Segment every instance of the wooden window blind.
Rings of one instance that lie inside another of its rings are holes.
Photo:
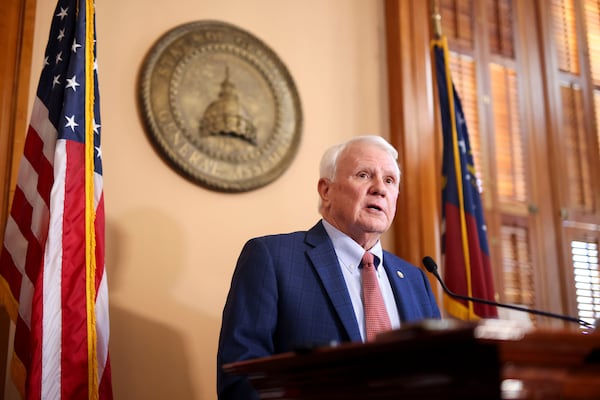
[[[598,155],[600,158],[600,2],[596,0],[592,1],[586,1],[584,5],[584,11],[585,17],[589,59],[591,77],[594,85],[594,99],[596,140],[598,144]]]
[[[598,145],[598,153],[600,157],[600,90],[595,90],[594,93],[594,104],[596,120],[595,119],[596,125],[595,123],[597,141]]]
[[[593,182],[591,181],[589,159],[587,155],[587,142],[584,125],[585,121],[584,108],[581,88],[576,85],[561,86],[561,92],[563,116],[563,125],[562,134],[564,138],[563,151],[561,155],[566,165],[566,179],[569,184],[569,189],[565,194],[568,207],[575,210],[586,211],[592,211],[593,207],[592,188]]]
[[[513,0],[486,0],[469,4],[474,8],[465,13],[464,4],[459,1],[441,0],[447,14],[442,14],[444,32],[450,36],[452,77],[462,102],[469,130],[469,135],[476,168],[479,187],[483,197],[488,225],[488,239],[499,243],[495,248],[502,254],[494,255],[496,276],[503,280],[495,285],[501,289],[501,300],[534,307],[534,277],[531,258],[529,221],[526,217],[528,198],[524,142],[521,115],[514,35]],[[465,25],[476,28],[475,34],[469,31],[469,36],[453,27],[455,21],[461,20],[469,16]],[[484,34],[487,38],[487,48],[482,52],[476,50]],[[486,24],[476,24],[477,16],[485,16]],[[477,82],[489,82],[489,89],[478,87]],[[480,124],[482,118],[492,122]],[[448,20],[453,21],[448,29]]]
[[[571,241],[571,253],[575,283],[578,312],[579,318],[589,323],[594,324],[595,320],[600,317],[600,278],[599,255],[599,242],[597,237],[595,240],[575,240]]]
[[[511,222],[504,221],[501,231],[504,293],[506,302],[531,307],[535,307],[534,274],[528,244],[529,240],[527,227],[515,220]]]
[[[488,16],[489,51],[493,54],[499,55],[510,58],[514,58],[513,30],[512,27],[513,23],[512,18],[512,0],[487,0]]]
[[[598,189],[600,150],[599,116],[600,112],[600,3],[596,0],[552,0],[552,25],[558,72],[556,85],[560,91],[560,114],[562,123],[557,130],[556,150],[560,155],[556,160],[560,168],[561,197],[560,201],[563,231],[563,242],[570,244],[570,252],[565,252],[564,270],[569,273],[568,266],[572,265],[573,287],[569,289],[569,302],[572,311],[576,304],[579,318],[593,324],[600,314],[600,283],[598,275],[598,235],[600,231],[600,216],[598,208]]]
[[[497,190],[501,201],[526,203],[527,195],[521,126],[519,115],[519,105],[517,85],[517,75],[514,70],[492,62],[490,66],[490,71],[492,86],[495,142],[496,156]]]
[[[584,10],[586,25],[586,31],[589,54],[589,59],[591,70],[591,75],[593,82],[596,87],[600,87],[600,3],[596,0],[592,1],[585,1]]]
[[[556,283],[572,279],[575,261],[569,251],[583,251],[574,244],[585,243],[588,263],[580,271],[597,269],[597,239],[590,240],[590,235],[597,237],[600,231],[599,197],[600,157],[600,0],[550,0],[537,2],[533,5],[512,0],[439,0],[443,29],[450,43],[452,76],[462,102],[469,129],[469,134],[483,196],[494,273],[501,300],[536,308],[556,311],[584,309],[597,292],[587,298],[575,296],[576,286]],[[566,227],[576,227],[586,235],[572,238]],[[547,243],[556,243],[555,249]]]
[[[551,0],[551,5],[555,40],[557,52],[557,58],[559,70],[577,75],[580,73],[579,59],[578,54],[578,38],[576,28],[575,6],[573,0]]]
[[[484,53],[487,67],[486,75],[490,90],[490,98],[489,117],[492,122],[489,132],[485,133],[488,142],[493,145],[488,150],[488,158],[494,162],[493,173],[486,177],[492,183],[494,202],[494,208],[488,213],[498,216],[500,222],[497,227],[499,231],[492,233],[492,237],[500,238],[500,255],[496,258],[501,264],[501,281],[497,286],[502,288],[502,300],[508,302],[536,308],[535,279],[531,251],[531,228],[527,213],[529,192],[527,185],[524,133],[519,92],[519,79],[517,54],[515,48],[515,20],[512,0],[486,0],[484,13],[487,17],[488,24],[484,28],[488,38],[488,47]]]
[[[439,5],[440,13],[443,23],[443,32],[450,42],[454,43],[454,45],[463,49],[473,49],[473,36],[474,22],[472,18],[473,0],[440,0]]]

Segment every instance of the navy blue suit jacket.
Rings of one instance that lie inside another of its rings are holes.
[[[220,400],[230,399],[241,400],[259,398],[246,379],[238,376],[229,376],[223,373],[222,365],[231,362],[262,357],[311,346],[362,340],[350,297],[333,245],[322,224],[320,221],[309,231],[267,236],[251,239],[245,245],[239,257],[223,313],[217,358],[217,389]],[[384,250],[383,264],[392,286],[401,321],[412,322],[430,318],[440,318],[440,312],[426,276],[422,270]]]

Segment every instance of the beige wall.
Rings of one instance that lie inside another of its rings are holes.
[[[114,395],[116,399],[215,399],[215,357],[222,309],[237,256],[244,242],[252,236],[309,228],[318,218],[316,187],[319,156],[327,146],[342,139],[365,133],[388,135],[387,94],[385,72],[383,0],[98,0],[96,5],[107,233],[107,264],[111,310],[111,352]],[[178,25],[201,19],[214,19],[231,23],[249,31],[269,45],[288,67],[298,88],[303,106],[304,126],[298,154],[289,169],[276,181],[261,189],[240,194],[222,194],[205,189],[182,178],[157,155],[144,132],[136,103],[136,78],[145,54],[159,36]],[[32,74],[32,97],[38,80],[55,0],[38,0]]]

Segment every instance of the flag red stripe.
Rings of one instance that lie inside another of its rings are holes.
[[[4,278],[9,289],[11,293],[11,299],[5,299],[6,302],[18,302],[18,297],[14,296],[16,292],[18,296],[18,291],[21,285],[22,279],[22,274],[18,270],[15,265],[8,251],[3,251],[0,257],[0,264],[4,265],[5,270],[3,278]]]
[[[24,156],[38,175],[37,188],[38,193],[45,202],[47,207],[49,207],[50,192],[54,181],[53,172],[53,167],[50,161],[45,156],[43,152],[44,146],[44,142],[35,129],[31,126],[29,126],[28,132],[24,148]]]
[[[108,400],[113,398],[112,387],[111,370],[110,363],[110,359],[107,355],[106,364],[100,381],[99,388],[100,399],[104,399]]]
[[[30,341],[31,352],[31,359],[30,364],[24,364],[29,369],[27,379],[27,400],[37,400],[41,399],[42,354],[41,352],[42,346],[43,320],[43,292],[44,288],[43,275],[43,260],[37,265],[32,266],[38,270],[34,277],[28,273],[29,277],[32,281],[35,290],[33,294],[31,310]]]
[[[68,140],[66,144],[66,164],[62,242],[63,254],[62,279],[62,348],[74,350],[63,355],[61,370],[70,372],[62,374],[62,398],[86,398],[88,393],[87,378],[87,337],[86,292],[85,239],[86,235],[85,216],[85,171],[84,144]]]
[[[469,247],[471,282],[471,290],[470,292],[467,283],[467,271],[463,268],[452,269],[452,273],[445,275],[445,280],[448,287],[453,292],[464,295],[486,299],[493,299],[493,290],[489,289],[494,286],[487,279],[483,272],[491,268],[489,258],[480,249],[477,225],[476,219],[470,214],[466,212],[466,221],[469,240]],[[465,264],[462,242],[462,236],[460,232],[452,232],[446,231],[445,260],[446,265],[457,265],[464,266]],[[448,202],[445,206],[446,226],[460,228],[460,210]],[[476,315],[493,315],[497,313],[494,307],[478,303],[472,303]],[[458,302],[467,306],[467,301],[457,300]]]
[[[31,363],[33,350],[30,343],[31,334],[29,326],[26,325],[24,320],[19,316],[17,319],[15,329],[14,352],[24,366],[25,366],[26,370]],[[18,337],[21,340],[17,340]]]

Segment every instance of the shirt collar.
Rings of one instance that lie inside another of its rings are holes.
[[[335,250],[338,257],[344,266],[353,270],[359,266],[365,251],[360,245],[347,235],[336,228],[324,219],[322,219],[323,225],[328,235],[332,241]],[[380,260],[380,266],[383,259],[383,251],[379,239],[369,251]]]

